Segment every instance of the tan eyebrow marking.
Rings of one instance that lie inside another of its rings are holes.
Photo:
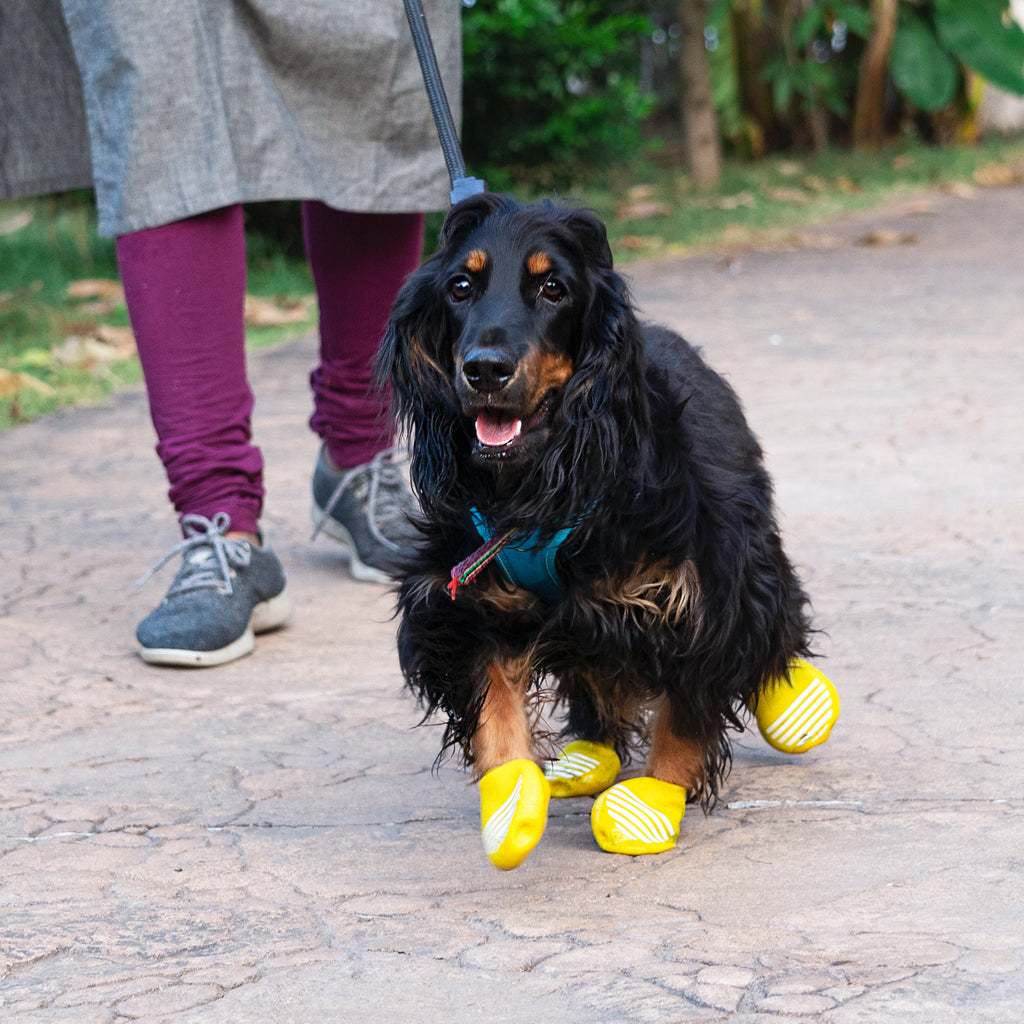
[[[482,271],[487,264],[488,259],[487,253],[479,249],[474,249],[467,256],[465,265],[468,270],[474,273],[478,273]]]
[[[552,269],[553,265],[552,259],[547,253],[541,252],[537,252],[530,255],[527,260],[527,269],[533,275],[541,275],[547,273]]]

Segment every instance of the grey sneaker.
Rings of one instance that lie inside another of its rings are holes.
[[[183,563],[160,605],[139,624],[136,632],[142,659],[153,664],[193,667],[217,666],[252,652],[255,634],[282,626],[291,612],[291,602],[285,591],[285,577],[279,560],[268,547],[257,547],[245,539],[224,537],[231,523],[227,513],[217,513],[212,520],[191,513],[181,519],[186,538],[155,563],[139,582],[143,583],[177,554],[183,554]]]
[[[322,446],[312,480],[314,539],[321,531],[346,546],[350,553],[350,571],[355,579],[386,584],[390,582],[402,555],[410,550],[419,535],[409,519],[418,509],[397,465],[392,460],[393,448],[379,453],[368,463],[346,470],[333,470],[327,465],[325,451]]]

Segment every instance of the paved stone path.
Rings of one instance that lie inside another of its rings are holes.
[[[1024,1012],[1024,699],[1024,189],[930,198],[808,231],[796,249],[644,264],[628,268],[641,307],[696,340],[737,386],[770,457],[789,548],[805,575],[844,712],[829,744],[794,760],[745,735],[721,804],[709,818],[691,809],[677,850],[648,859],[604,855],[589,836],[588,799],[556,803],[544,841],[521,869],[504,875],[488,865],[479,843],[476,792],[452,766],[431,774],[440,732],[424,726],[399,684],[387,591],[350,581],[330,540],[309,544],[308,486],[316,445],[306,428],[311,339],[254,356],[258,435],[268,462],[267,534],[287,565],[296,611],[291,627],[258,640],[257,655],[215,671],[148,668],[133,654],[133,625],[160,598],[173,570],[139,590],[132,583],[176,538],[141,392],[121,394],[108,407],[70,411],[0,435],[0,1013],[4,1023],[303,1024],[325,1022],[636,1024],[698,1021],[957,1024],[1018,1022]]]

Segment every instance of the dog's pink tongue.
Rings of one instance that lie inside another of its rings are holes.
[[[522,426],[521,419],[488,411],[481,411],[478,415],[476,421],[476,435],[479,442],[485,446],[501,446],[509,443],[520,433]]]

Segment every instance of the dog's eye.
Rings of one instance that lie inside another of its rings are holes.
[[[465,275],[458,275],[449,282],[448,287],[448,293],[450,298],[455,302],[461,302],[471,297],[472,292],[472,283],[469,277]]]
[[[553,303],[559,303],[565,296],[566,290],[563,284],[553,277],[549,277],[544,281],[539,294],[544,298]]]

